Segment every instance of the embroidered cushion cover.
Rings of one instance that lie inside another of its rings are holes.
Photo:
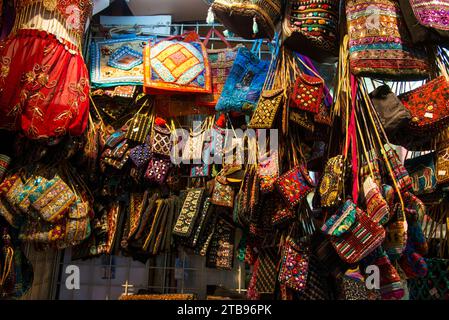
[[[152,43],[145,47],[144,52],[144,91],[149,94],[174,93],[211,93],[212,89],[210,67],[206,49],[201,42],[188,42],[173,40],[164,40],[156,43]]]

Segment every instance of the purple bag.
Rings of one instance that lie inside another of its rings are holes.
[[[146,180],[151,183],[159,184],[159,185],[164,183],[172,166],[171,160],[169,158],[159,157],[153,155],[150,159],[145,175]]]

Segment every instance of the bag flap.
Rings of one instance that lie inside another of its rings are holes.
[[[316,86],[316,87],[324,85],[323,80],[317,77],[308,75],[303,73],[302,73],[298,76],[297,83],[302,82],[310,86]]]
[[[326,235],[339,237],[349,230],[352,226],[356,220],[356,216],[357,210],[356,206],[351,200],[347,200],[338,210],[338,211],[327,220],[321,229]]]
[[[270,99],[280,95],[283,94],[284,90],[285,89],[274,89],[272,90],[264,90],[261,95],[263,98]]]
[[[159,133],[166,135],[170,135],[171,133],[170,129],[166,127],[157,125],[154,125],[154,130]]]

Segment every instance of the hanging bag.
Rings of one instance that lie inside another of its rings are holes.
[[[144,92],[148,94],[166,94],[170,93],[174,94],[187,93],[211,93],[212,88],[211,81],[210,67],[206,49],[203,44],[199,41],[199,36],[194,32],[187,32],[181,35],[172,37],[153,43],[148,44],[144,49]]]
[[[144,143],[150,131],[153,120],[152,108],[151,106],[147,109],[148,101],[146,101],[138,111],[128,123],[128,128],[125,137],[126,139],[142,144]],[[148,110],[144,112],[146,113],[141,113],[144,109]]]

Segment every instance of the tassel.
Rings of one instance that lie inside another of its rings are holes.
[[[231,35],[230,31],[226,29],[226,30],[223,31],[223,35],[227,38],[229,38],[231,36],[230,33]]]
[[[253,34],[255,34],[255,35],[259,33],[259,31],[257,21],[255,16],[253,19]]]
[[[214,24],[214,19],[215,19],[214,15],[212,11],[212,7],[209,7],[207,15],[206,22],[208,24]]]

